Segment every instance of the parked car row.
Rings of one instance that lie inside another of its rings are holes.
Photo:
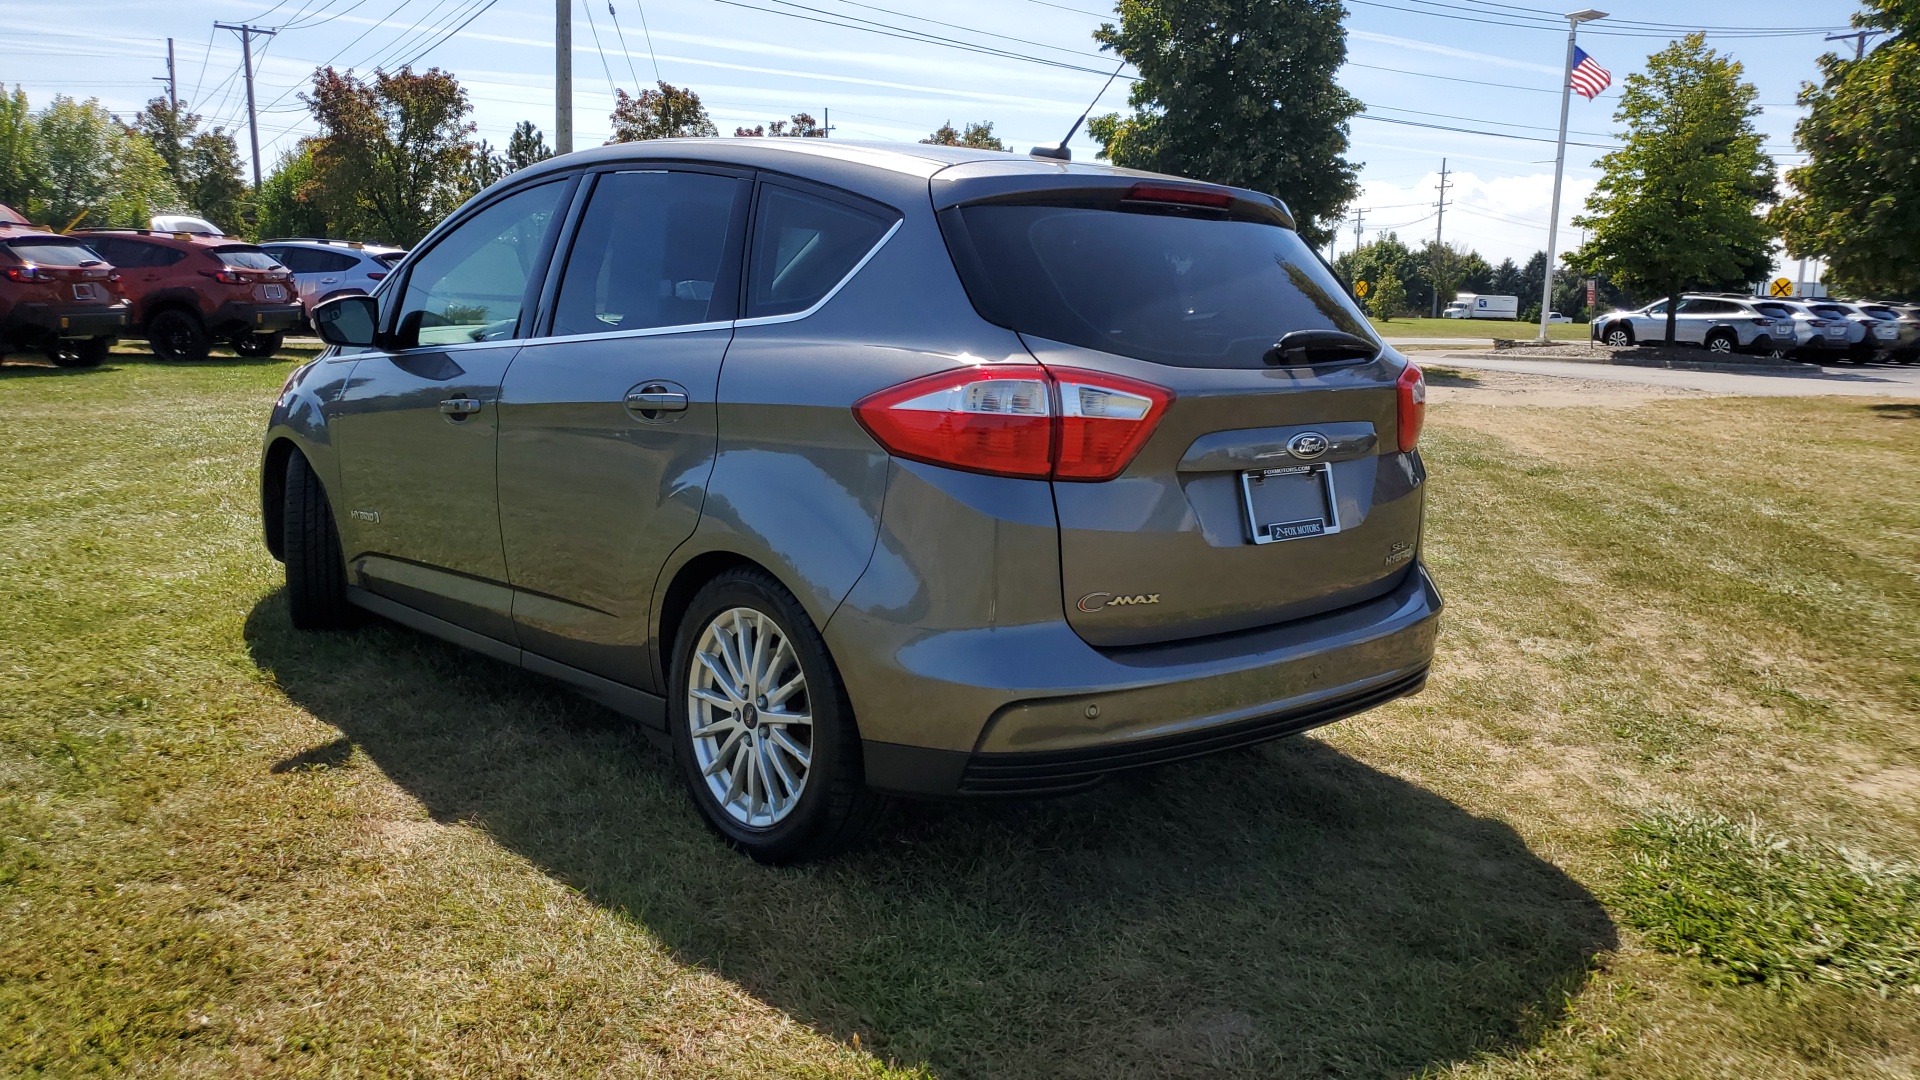
[[[1882,360],[1910,363],[1920,360],[1920,304],[1837,301],[1825,298],[1805,300],[1774,299],[1729,293],[1684,294],[1674,314],[1674,341],[1716,353],[1742,352],[1814,361],[1847,359],[1862,362]],[[1668,303],[1663,300],[1632,311],[1616,311],[1592,320],[1591,339],[1618,347],[1665,341]]]
[[[97,366],[120,336],[144,337],[158,358],[179,361],[204,359],[216,342],[225,342],[244,357],[270,357],[282,347],[286,333],[306,325],[311,307],[336,296],[369,294],[405,252],[400,249],[323,239],[283,239],[256,246],[231,238],[203,219],[177,216],[153,218],[151,229],[85,229],[63,235],[34,224],[10,208],[0,205],[0,354],[27,349],[39,350],[61,367]]]

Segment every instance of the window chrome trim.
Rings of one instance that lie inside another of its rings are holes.
[[[629,338],[644,338],[727,329],[737,324],[732,320],[720,320],[700,323],[641,328],[629,330],[614,330],[587,334],[553,335],[517,340],[517,344],[529,346],[568,342],[602,341]]]
[[[892,226],[856,264],[838,282],[810,307],[797,312],[739,319],[732,324],[737,328],[780,324],[802,320],[814,314],[828,303],[876,257],[905,223],[905,217],[896,219]]]

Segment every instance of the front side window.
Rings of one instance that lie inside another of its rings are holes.
[[[581,220],[555,302],[552,336],[567,336],[696,324],[733,318],[737,281],[729,238],[748,182],[727,176],[690,172],[646,171],[608,174],[597,181]]]
[[[876,206],[868,209],[794,189],[769,184],[762,187],[753,243],[746,315],[753,318],[802,312],[824,299],[869,254],[897,219]]]
[[[399,310],[398,331],[402,340],[424,346],[511,339],[517,335],[519,319],[547,233],[558,215],[567,182],[553,181],[522,190],[491,204],[457,226],[418,261],[409,274]]]

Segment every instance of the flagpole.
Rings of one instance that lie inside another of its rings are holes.
[[[1547,342],[1555,269],[1557,232],[1561,198],[1573,68],[1578,26],[1582,23],[1607,17],[1607,13],[1588,9],[1565,15],[1570,25],[1563,68],[1562,95],[1552,198],[1544,268],[1538,342]]]

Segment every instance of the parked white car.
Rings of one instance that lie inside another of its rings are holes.
[[[259,246],[292,272],[297,297],[309,315],[316,305],[338,296],[353,295],[370,295],[405,254],[405,249],[347,241],[307,238],[264,240]]]

